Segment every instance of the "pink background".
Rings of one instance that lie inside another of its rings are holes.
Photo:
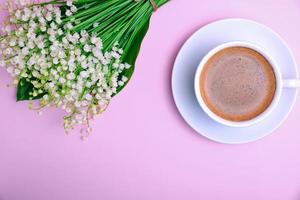
[[[114,98],[108,110],[94,121],[94,132],[86,143],[81,141],[77,132],[69,136],[65,135],[61,125],[63,113],[54,109],[47,109],[42,117],[27,109],[27,103],[15,103],[14,90],[5,86],[9,81],[9,77],[5,70],[0,69],[0,124],[0,200],[81,200],[85,199],[94,200],[175,200],[179,199],[202,200],[300,200],[300,194],[300,111],[300,98],[297,102],[287,121],[271,135],[257,142],[241,145],[225,145],[212,142],[200,136],[187,125],[180,116],[173,102],[170,86],[172,66],[176,55],[183,42],[196,30],[208,22],[229,17],[240,17],[252,19],[270,26],[285,39],[300,64],[300,2],[296,0],[173,0],[153,15],[150,31],[144,41],[133,78],[123,92]]]

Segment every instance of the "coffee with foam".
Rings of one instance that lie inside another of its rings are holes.
[[[274,98],[276,87],[276,78],[272,66],[264,56],[252,49],[245,47],[230,47],[219,51],[212,56],[205,64],[201,73],[199,82],[200,86],[200,93],[207,107],[214,113],[224,119],[232,121],[245,121],[250,120],[258,116],[268,108]]]

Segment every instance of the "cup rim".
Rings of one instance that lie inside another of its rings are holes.
[[[282,92],[282,78],[277,64],[271,56],[270,57],[263,48],[255,44],[249,42],[241,41],[232,41],[230,42],[222,43],[209,51],[202,59],[199,64],[196,71],[194,79],[194,88],[196,97],[198,102],[200,106],[209,117],[218,122],[224,125],[232,127],[244,127],[253,125],[258,123],[266,118],[274,109],[277,105]],[[218,52],[224,49],[230,47],[246,47],[252,49],[256,51],[266,58],[271,65],[276,79],[276,87],[274,96],[272,101],[270,105],[261,113],[257,116],[249,120],[243,121],[231,121],[223,118],[211,111],[204,101],[201,94],[199,81],[202,70],[204,66],[210,58]]]

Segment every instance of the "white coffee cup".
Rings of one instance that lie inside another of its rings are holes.
[[[263,48],[248,42],[238,41],[234,41],[232,42],[225,43],[216,47],[207,53],[201,61],[196,71],[194,82],[194,88],[197,100],[202,108],[209,117],[218,122],[225,125],[232,127],[244,127],[252,125],[258,123],[263,120],[269,115],[271,114],[274,109],[278,104],[280,97],[281,97],[283,88],[296,88],[300,87],[300,79],[283,79],[280,71],[277,64],[266,52]],[[273,99],[271,103],[264,112],[254,118],[250,120],[237,122],[224,119],[212,112],[206,104],[203,99],[200,90],[200,86],[199,82],[201,73],[203,68],[209,59],[218,52],[224,49],[231,47],[246,47],[252,49],[256,51],[265,57],[269,62],[273,68],[274,73],[276,78],[276,88],[275,93]]]

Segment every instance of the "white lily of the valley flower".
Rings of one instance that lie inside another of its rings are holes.
[[[32,99],[41,95],[40,105],[47,106],[53,105],[64,110],[68,113],[64,123],[66,129],[71,129],[77,124],[87,124],[87,121],[106,107],[119,86],[123,86],[129,79],[125,76],[120,77],[123,70],[131,68],[129,64],[120,62],[119,60],[124,50],[119,48],[117,43],[112,47],[112,51],[104,52],[101,38],[95,35],[91,35],[83,29],[80,33],[72,32],[73,27],[76,26],[75,21],[64,22],[60,8],[49,4],[44,6],[37,5],[33,6],[26,6],[11,13],[13,26],[5,26],[3,38],[0,42],[0,66],[5,67],[14,79],[15,84],[24,79],[33,85],[33,90],[29,94]],[[73,4],[73,0],[66,0],[67,9],[65,13],[67,17],[72,15],[77,12],[77,8]],[[25,23],[15,23],[19,20]],[[95,22],[94,27],[99,26]],[[27,0],[17,0],[24,2]],[[15,26],[15,30],[11,29]]]

